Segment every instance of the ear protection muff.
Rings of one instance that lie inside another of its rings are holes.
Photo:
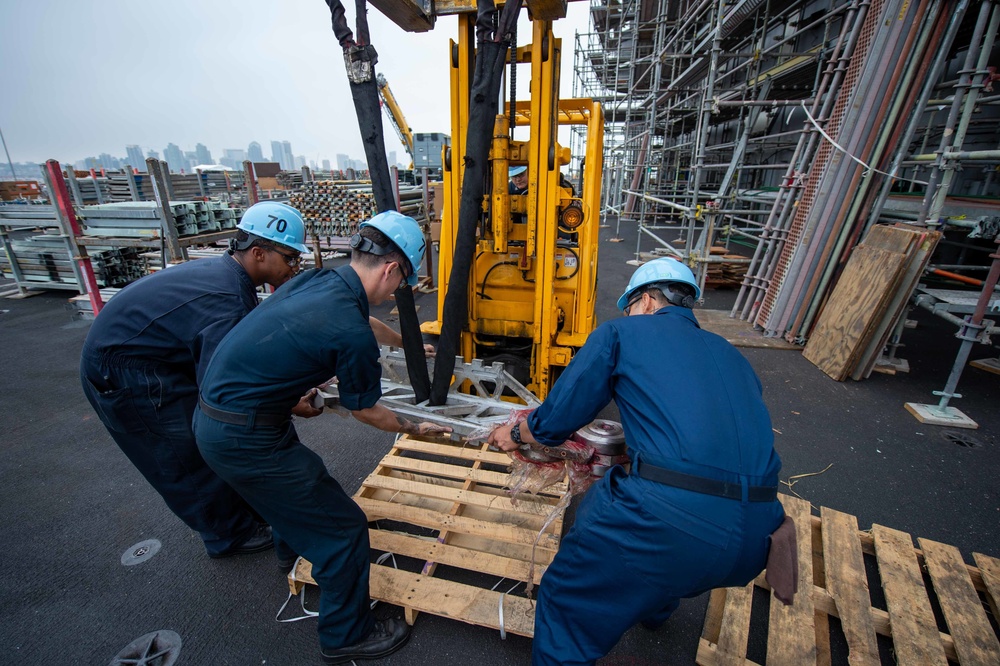
[[[359,233],[352,235],[349,241],[349,247],[353,250],[378,256],[382,256],[387,254],[393,250],[393,246],[380,246],[374,243],[371,239],[362,237]]]
[[[695,298],[690,295],[685,295],[675,291],[668,285],[658,285],[661,291],[664,295],[669,303],[676,306],[684,307],[692,310],[696,302]]]

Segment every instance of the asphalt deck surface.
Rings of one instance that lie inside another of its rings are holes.
[[[114,444],[84,398],[78,380],[78,356],[90,322],[75,320],[67,307],[68,292],[52,291],[22,300],[0,299],[0,447],[0,542],[3,562],[0,587],[0,664],[108,664],[132,640],[155,630],[173,630],[183,642],[177,664],[320,664],[314,620],[280,624],[274,619],[288,592],[271,552],[222,560],[209,560],[198,537],[174,516]],[[1000,376],[966,367],[957,391],[965,397],[952,403],[979,422],[979,430],[959,430],[921,424],[902,408],[905,401],[937,403],[932,391],[943,389],[958,347],[953,326],[922,310],[910,314],[920,327],[906,332],[902,357],[910,360],[911,373],[892,376],[875,374],[863,382],[835,383],[794,350],[742,349],[763,382],[783,463],[782,478],[828,470],[796,481],[793,490],[817,507],[826,506],[857,516],[862,530],[877,523],[957,546],[970,564],[973,550],[1000,557],[1000,487],[996,481],[1000,462]],[[407,646],[379,664],[529,664],[530,640],[421,613]],[[296,424],[302,439],[323,456],[332,475],[352,494],[392,445],[392,435],[328,414]],[[684,601],[669,622],[655,633],[634,627],[601,665],[693,664],[707,603],[706,596]],[[633,270],[634,232],[623,229],[624,243],[608,242],[616,229],[602,229],[598,314],[601,321],[618,315],[613,306]],[[161,551],[141,564],[125,567],[120,559],[134,544],[150,539],[161,541]],[[736,290],[708,291],[704,308],[730,309]],[[417,295],[421,321],[435,316],[436,294]],[[751,632],[751,657],[763,662],[764,635]],[[998,349],[977,345],[971,359],[997,357]],[[390,303],[374,312],[395,326]],[[305,603],[315,609],[318,598],[314,588]],[[381,606],[377,613],[401,614],[398,608]]]

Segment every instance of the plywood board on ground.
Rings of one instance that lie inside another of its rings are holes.
[[[394,557],[371,567],[371,598],[403,607],[410,623],[422,612],[531,637],[533,633],[534,607],[525,593],[525,582],[536,586],[559,547],[564,511],[556,506],[565,487],[563,483],[542,494],[512,501],[506,491],[508,456],[479,447],[402,436],[364,482],[354,498],[371,521],[379,521],[368,531],[373,554],[392,553]],[[301,559],[288,577],[292,593],[299,593],[304,585],[313,584],[310,563]]]
[[[755,330],[752,323],[729,316],[731,312],[721,310],[695,309],[694,313],[702,329],[718,334],[736,347],[753,347],[792,350],[802,350],[800,346],[790,343],[779,337],[765,337],[762,331]]]
[[[800,576],[798,590],[793,605],[785,607],[771,595],[766,606],[749,603],[754,587],[769,590],[763,573],[747,587],[713,590],[697,654],[697,664],[850,664],[854,666],[878,666],[881,662],[877,636],[886,636],[892,641],[891,652],[900,666],[955,663],[964,666],[1000,663],[1000,641],[988,615],[996,613],[1000,584],[1000,561],[982,554],[972,554],[977,566],[968,566],[956,548],[921,538],[918,550],[909,534],[875,524],[871,531],[859,531],[856,517],[823,507],[820,517],[811,516],[807,502],[784,495],[779,496],[797,527]],[[765,657],[760,663],[747,658],[750,625],[765,622],[768,630]],[[839,633],[847,655],[831,654],[831,633]],[[872,587],[883,589],[885,604],[873,605]]]

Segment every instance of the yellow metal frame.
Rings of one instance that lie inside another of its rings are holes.
[[[410,158],[409,170],[414,168],[414,137],[401,108],[392,92],[387,80],[384,76],[379,75],[377,82],[379,93],[385,106],[389,113],[390,119]]]
[[[491,151],[492,185],[482,204],[485,218],[470,276],[468,324],[462,335],[462,354],[466,360],[485,356],[492,345],[504,346],[520,341],[529,352],[529,389],[544,399],[562,367],[566,366],[594,328],[604,118],[600,104],[590,99],[558,99],[561,41],[552,36],[551,21],[535,20],[532,24],[532,43],[518,49],[519,63],[531,64],[530,100],[516,103],[514,125],[529,128],[527,141],[512,141],[508,116],[497,115]],[[459,15],[459,40],[451,43],[451,99],[452,145],[443,162],[444,196],[439,263],[438,320],[423,324],[424,332],[439,333],[452,265],[462,183],[461,158],[464,154],[474,59],[474,16]],[[561,184],[560,167],[570,163],[569,149],[558,145],[558,125],[583,125],[588,128],[582,190],[577,197]],[[583,208],[584,222],[577,228],[575,241],[558,243],[560,211],[573,202]],[[508,195],[507,169],[509,165],[528,165],[529,179],[526,195]],[[525,224],[513,222],[512,213],[527,215]]]

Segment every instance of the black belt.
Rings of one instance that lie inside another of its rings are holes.
[[[269,427],[282,425],[290,420],[290,415],[267,413],[257,413],[252,417],[248,413],[231,412],[217,409],[212,407],[199,397],[199,405],[203,413],[216,420],[228,424],[246,426],[251,423],[256,427]]]
[[[674,471],[646,463],[637,458],[633,466],[632,472],[642,478],[666,485],[704,494],[738,500],[743,498],[741,483],[730,483]],[[767,502],[774,501],[777,497],[777,486],[747,486],[749,502]]]

